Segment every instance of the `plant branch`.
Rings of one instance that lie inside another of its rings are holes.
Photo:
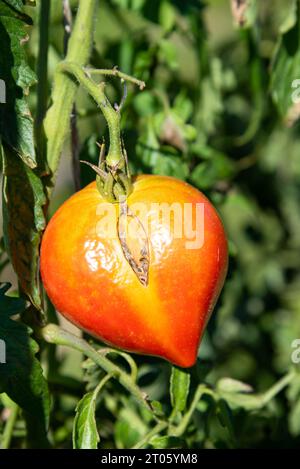
[[[202,397],[205,394],[214,396],[214,392],[201,383],[197,388],[195,393],[191,404],[188,410],[183,417],[180,423],[177,427],[170,427],[170,432],[168,432],[174,436],[181,436],[185,431],[196,408],[199,401]]]
[[[13,400],[10,409],[10,414],[7,421],[2,437],[1,445],[1,449],[9,449],[12,437],[14,427],[17,419],[19,408],[19,407]]]
[[[113,108],[106,96],[104,91],[105,87],[105,83],[96,84],[90,77],[88,73],[76,63],[66,61],[59,64],[59,70],[70,74],[78,80],[81,85],[83,85],[99,106],[107,122],[109,130],[110,140],[110,146],[106,161],[111,167],[117,166],[122,160],[122,149],[120,135],[121,131],[120,126],[120,113]],[[122,170],[122,165],[118,167]]]
[[[79,135],[77,125],[77,110],[74,102],[70,118],[71,134],[71,147],[72,165],[74,186],[76,191],[80,190],[81,186],[80,168],[79,155],[80,150],[79,139]],[[69,39],[71,35],[73,23],[72,13],[69,0],[62,0],[63,6],[63,21],[65,34],[64,35],[64,53],[66,57],[68,47]]]
[[[84,68],[84,70],[87,74],[92,75],[113,76],[117,77],[125,81],[126,81],[130,82],[139,86],[140,90],[143,90],[146,86],[145,82],[138,79],[134,77],[119,71],[116,67],[112,69],[100,69]]]
[[[96,364],[119,381],[120,384],[130,392],[132,396],[134,396],[138,403],[151,412],[154,418],[156,418],[149,403],[148,402],[146,396],[135,383],[132,379],[133,378],[104,356],[98,352],[83,339],[79,338],[65,330],[54,324],[50,324],[39,330],[39,333],[44,340],[52,344],[67,346],[79,351],[93,360],[95,364]]]
[[[70,116],[75,98],[77,88],[77,84],[71,77],[64,73],[58,68],[55,74],[54,81],[54,86],[52,96],[52,105],[48,111],[44,122],[47,141],[47,154],[48,162],[52,177],[52,185],[54,185],[56,175],[64,142],[69,130]],[[66,60],[77,63],[79,67],[85,66],[89,59],[93,37],[93,19],[97,0],[79,0],[79,6],[72,33],[68,45]]]
[[[144,446],[148,444],[152,437],[158,434],[169,426],[167,422],[160,421],[162,422],[158,422],[156,426],[149,432],[145,435],[145,437],[140,440],[137,444],[132,447],[132,449],[140,449],[144,447]]]
[[[44,160],[45,146],[45,138],[42,123],[46,113],[48,96],[48,59],[49,37],[50,0],[41,0],[39,18],[39,45],[37,63],[37,74],[38,78],[37,89],[37,106],[35,122],[35,134],[38,151],[41,156],[41,159]]]
[[[284,376],[268,390],[262,395],[262,406],[266,405],[270,400],[271,400],[289,384],[294,379],[295,375],[295,371],[292,369],[291,371]]]

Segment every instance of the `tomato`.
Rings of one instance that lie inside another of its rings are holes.
[[[170,177],[142,175],[133,181],[133,191],[126,201],[132,216],[124,219],[126,227],[132,221],[131,230],[125,239],[125,244],[134,259],[138,258],[134,251],[141,252],[147,257],[145,248],[148,244],[149,266],[146,280],[139,277],[125,255],[118,231],[120,216],[120,204],[111,204],[104,199],[97,189],[96,184],[92,183],[74,195],[62,205],[49,222],[42,240],[40,265],[42,279],[47,293],[57,310],[73,323],[104,342],[120,349],[138,353],[159,356],[181,367],[190,367],[195,363],[200,340],[224,282],[227,268],[227,242],[223,226],[213,206],[203,194],[188,184]],[[164,211],[171,216],[158,216],[159,210]],[[103,228],[106,224],[110,225],[110,231]],[[180,230],[180,211],[183,228]],[[134,229],[140,233],[135,237]],[[195,232],[192,237],[191,226]],[[144,209],[144,217],[140,214]]]

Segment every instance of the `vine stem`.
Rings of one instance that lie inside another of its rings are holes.
[[[54,324],[49,324],[39,330],[39,335],[48,343],[67,346],[79,351],[91,359],[100,367],[119,381],[121,385],[125,388],[134,396],[138,403],[151,412],[153,418],[157,419],[153,412],[151,407],[147,400],[146,396],[135,383],[132,379],[133,378],[104,356],[99,353],[83,339],[74,335]]]
[[[10,409],[10,414],[3,433],[1,444],[1,449],[9,449],[12,437],[14,427],[17,419],[19,408],[19,407],[13,400]]]
[[[197,388],[190,406],[188,410],[183,417],[180,423],[177,427],[170,427],[170,433],[174,436],[181,436],[185,431],[196,408],[199,401],[204,394],[206,394],[214,396],[214,392],[206,387],[205,385],[201,384]]]
[[[153,436],[158,435],[161,431],[165,430],[168,426],[168,422],[160,421],[162,422],[158,422],[156,426],[149,432],[145,435],[145,437],[141,439],[138,443],[131,448],[132,449],[140,449],[144,447],[150,441]]]
[[[54,80],[54,85],[52,95],[52,105],[48,111],[44,121],[44,125],[47,142],[47,156],[49,168],[52,176],[52,187],[54,184],[61,154],[66,136],[69,132],[70,116],[75,98],[77,89],[77,84],[71,77],[64,73],[58,68],[55,73]],[[77,63],[81,67],[85,66],[88,62],[93,40],[93,23],[95,16],[95,11],[97,0],[79,0],[79,6],[71,35],[69,40],[66,60]]]
[[[45,151],[45,141],[42,123],[46,113],[47,108],[48,90],[48,60],[49,38],[49,27],[50,7],[51,5],[50,0],[41,0],[39,18],[39,45],[37,63],[37,74],[38,78],[37,87],[37,106],[35,124],[35,132],[37,147],[41,156],[41,160],[43,160],[43,155]]]
[[[70,120],[71,132],[71,148],[72,160],[73,178],[75,190],[76,191],[80,190],[81,186],[81,175],[79,157],[80,150],[79,139],[79,134],[77,126],[77,113],[76,104],[74,103],[72,108]],[[73,24],[73,18],[69,0],[62,0],[63,12],[63,21],[65,34],[64,35],[64,55],[66,56],[68,48],[68,45],[72,30]]]
[[[122,169],[122,165],[119,164],[122,160],[121,130],[120,125],[120,113],[113,108],[106,96],[104,91],[105,87],[105,83],[96,84],[90,77],[88,73],[80,66],[74,62],[65,61],[60,63],[58,68],[61,72],[65,72],[72,75],[74,77],[79,81],[93,98],[99,106],[107,122],[109,130],[109,137],[110,145],[108,154],[106,158],[107,164],[112,167],[119,165],[119,168]]]
[[[134,77],[119,71],[116,67],[112,69],[100,69],[84,68],[84,71],[89,75],[114,76],[126,81],[128,81],[139,86],[140,90],[143,90],[146,86],[145,82],[138,79]]]
[[[91,71],[83,68],[74,62],[65,61],[60,63],[58,69],[75,77],[93,98],[100,108],[107,122],[109,131],[109,137],[110,144],[108,154],[106,158],[106,163],[112,168],[117,167],[122,170],[125,165],[122,148],[120,123],[121,117],[118,109],[114,109],[105,94],[105,85],[104,81],[99,84],[95,83],[90,77]],[[110,70],[99,70],[101,69],[93,71],[103,75],[112,75],[138,84],[143,87],[143,83],[131,76],[124,74],[116,69]]]
[[[262,395],[262,406],[266,405],[269,401],[285,388],[294,378],[295,376],[295,372],[293,368],[291,371],[284,376],[268,390]]]

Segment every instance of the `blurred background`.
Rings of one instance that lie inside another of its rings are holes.
[[[101,0],[95,22],[95,41],[91,62],[94,68],[110,68],[117,65],[121,70],[147,82],[147,88],[142,92],[130,85],[122,114],[123,135],[133,173],[149,173],[170,175],[187,181],[203,191],[216,206],[223,220],[230,242],[230,262],[227,280],[199,352],[200,362],[207,381],[213,384],[221,377],[228,376],[248,383],[259,392],[266,389],[281,377],[291,365],[292,341],[300,337],[300,160],[299,106],[291,100],[293,80],[300,79],[299,13],[297,1],[248,1],[245,9],[237,7],[240,2],[225,0],[174,0]],[[284,391],[271,405],[258,412],[247,412],[241,408],[235,414],[239,447],[296,447],[300,442],[300,379]],[[77,99],[77,120],[81,158],[95,163],[99,157],[96,142],[106,135],[106,127],[100,112],[84,90],[80,90]],[[56,64],[63,58],[63,36],[61,0],[51,0],[51,16],[49,62],[49,91]],[[145,382],[155,399],[163,401],[166,392],[165,375],[167,365],[155,359],[137,358],[146,376]],[[51,207],[52,213],[75,190],[70,148],[67,144],[62,158],[58,181]],[[197,438],[190,444],[200,447],[222,447],[227,445],[224,431],[212,418],[198,421]],[[132,414],[129,406],[118,418],[116,440],[117,447],[127,447],[142,423],[137,420],[132,430]],[[56,415],[57,439],[63,445],[68,436],[68,418],[73,418],[74,402],[71,397],[62,397],[64,413]],[[36,68],[38,43],[37,16],[38,9],[29,9],[35,25],[28,30],[30,39],[26,46],[32,68]],[[81,376],[79,355],[69,352],[61,366],[74,381]],[[118,80],[110,79],[107,93],[112,101],[120,102],[122,89]],[[95,174],[87,167],[81,167],[81,186],[93,180]],[[2,264],[1,281],[14,281],[13,272]],[[34,114],[36,98],[34,87],[29,96],[31,108]],[[111,429],[104,416],[103,431],[109,441]],[[113,412],[113,404],[107,395],[106,409]],[[75,16],[77,2],[71,2]]]

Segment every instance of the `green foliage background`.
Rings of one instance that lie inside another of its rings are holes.
[[[181,435],[155,435],[147,444],[153,447],[227,448],[296,447],[300,442],[300,365],[296,365],[293,377],[277,397],[269,399],[263,393],[292,369],[292,342],[300,336],[300,164],[299,105],[292,103],[293,81],[300,78],[300,30],[298,1],[248,1],[242,18],[232,14],[228,0],[173,0],[102,0],[96,14],[94,28],[94,43],[90,65],[96,68],[111,68],[116,65],[124,72],[146,81],[147,87],[142,93],[131,86],[122,113],[123,135],[133,172],[171,175],[186,180],[207,194],[221,214],[230,242],[230,262],[227,281],[199,351],[199,362],[192,372],[187,404],[188,408],[199,383],[207,383],[185,430]],[[70,447],[75,407],[85,391],[93,391],[104,374],[88,359],[81,370],[82,357],[80,353],[41,344],[40,357],[52,395],[49,440],[54,448]],[[154,425],[151,419],[115,381],[110,380],[97,396],[88,393],[78,406],[77,423],[85,419],[84,412],[96,398],[96,424],[100,438],[100,447],[128,448],[141,441]],[[41,165],[33,171],[34,150],[28,143],[28,122],[18,123],[22,131],[18,143],[5,131],[2,116],[1,139],[5,152],[4,167],[12,179],[15,154],[22,158],[24,177],[34,192],[34,211],[28,215],[34,230],[26,233],[36,250],[43,225],[39,211],[45,201],[41,193],[41,180],[46,188]],[[165,415],[178,406],[175,421],[179,426],[186,406],[169,395],[170,366],[160,359],[133,356],[139,368],[139,384]],[[93,101],[80,89],[76,100],[82,159],[97,163],[98,151],[95,142],[107,133],[104,121]],[[49,99],[56,65],[63,57],[63,36],[61,0],[51,0],[49,63],[48,92]],[[52,213],[74,190],[69,145],[67,141],[56,190],[50,206]],[[21,67],[27,60],[32,70],[36,69],[38,46],[38,0],[36,8],[27,6],[25,10],[33,19],[33,26],[24,26],[31,39],[24,46],[27,59],[19,57]],[[18,180],[8,179],[5,186],[5,224],[15,223],[12,213],[22,219],[23,214],[9,211],[16,197],[13,189]],[[24,413],[17,411],[11,446],[17,448],[25,445]],[[0,432],[5,435],[7,410],[15,407],[5,394],[1,394]],[[110,79],[107,93],[112,101],[120,101],[122,90],[118,79]],[[2,242],[1,255],[1,281],[7,281],[7,251]],[[29,277],[22,286],[38,308],[38,289],[25,290],[34,281]],[[34,85],[27,98],[33,117],[36,112],[37,93]],[[31,433],[25,407],[25,420],[32,447],[46,444]],[[86,185],[94,176],[88,167],[81,167],[81,185]],[[35,276],[36,253],[22,253]],[[25,89],[36,80],[27,70],[25,79],[17,85]],[[2,292],[0,325],[8,299]],[[24,409],[22,399],[10,392],[10,397]],[[78,447],[81,429],[77,426],[74,446]],[[9,393],[0,374],[0,391]],[[9,329],[7,315],[3,321],[3,335]],[[5,65],[2,49],[0,77]],[[73,13],[76,14],[77,1],[72,1]],[[189,384],[183,379],[180,389]],[[96,445],[95,433],[90,445]],[[91,417],[91,429],[95,423]]]

